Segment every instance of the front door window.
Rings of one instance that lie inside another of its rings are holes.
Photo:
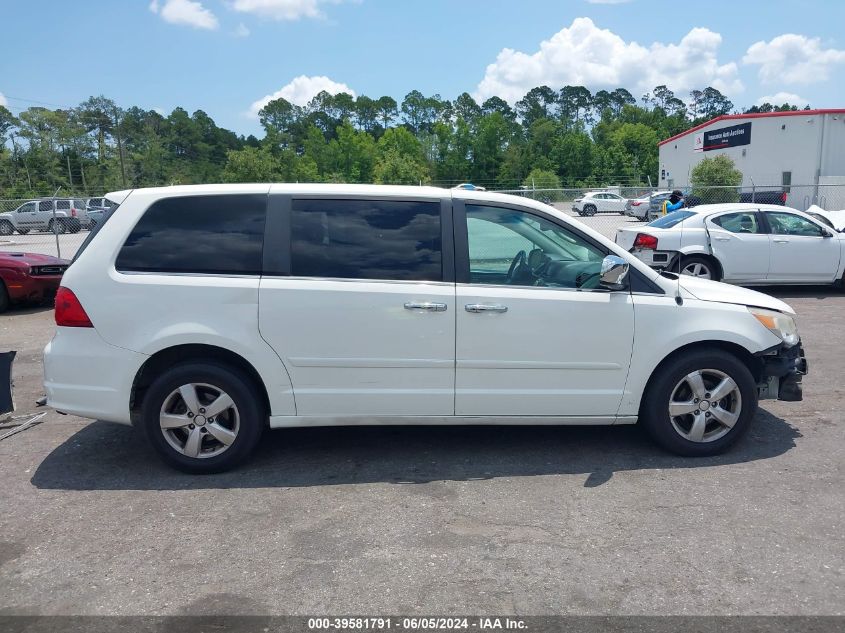
[[[604,252],[575,233],[536,215],[513,209],[475,205],[466,205],[469,254],[470,282],[475,283],[575,288],[598,288],[599,272]]]

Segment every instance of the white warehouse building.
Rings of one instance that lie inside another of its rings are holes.
[[[845,209],[845,109],[820,109],[797,111],[727,115],[718,117],[659,143],[659,182],[661,189],[688,188],[690,172],[704,158],[724,154],[731,158],[743,175],[743,192],[778,191],[786,194],[786,205],[804,210],[814,203],[829,209]]]

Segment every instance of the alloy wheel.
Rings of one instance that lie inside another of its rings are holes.
[[[227,450],[234,442],[240,429],[240,417],[238,409],[232,398],[220,388],[204,383],[190,383],[181,386],[170,393],[162,405],[159,416],[161,431],[169,445],[179,453],[192,458],[207,458],[219,455]]]
[[[682,268],[682,274],[695,277],[707,279],[712,279],[712,273],[709,267],[705,264],[701,262],[693,262]]]
[[[702,369],[690,373],[680,380],[672,390],[668,405],[668,414],[673,427],[677,433],[687,440],[698,443],[712,442],[721,438],[730,432],[739,419],[742,409],[742,399],[739,386],[728,374],[716,369]]]

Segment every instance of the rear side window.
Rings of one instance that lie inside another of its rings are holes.
[[[116,268],[121,271],[222,274],[261,274],[263,238],[266,217],[267,196],[262,194],[239,194],[164,198],[156,202],[146,211],[125,242],[116,260]]]
[[[56,208],[59,210],[67,210],[71,208],[71,201],[69,200],[59,200],[58,202],[57,200]]]
[[[292,206],[291,227],[291,273],[295,276],[395,280],[437,281],[443,278],[442,268],[440,202],[389,201],[381,200],[325,200],[295,199]]]
[[[757,218],[756,212],[737,212],[722,215],[712,219],[713,223],[732,233],[762,233]]]

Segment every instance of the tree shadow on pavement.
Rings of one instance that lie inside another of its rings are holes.
[[[257,453],[237,470],[215,475],[184,475],[163,465],[135,428],[97,421],[81,430],[51,452],[38,467],[31,481],[37,488],[67,490],[159,490],[300,487],[328,485],[374,483],[413,484],[449,480],[461,481],[557,474],[587,474],[585,487],[596,487],[610,480],[615,472],[634,470],[696,468],[756,461],[777,457],[794,447],[800,432],[786,421],[760,409],[747,436],[725,454],[706,458],[683,458],[668,454],[656,447],[639,427],[465,426],[404,427],[400,426],[334,427],[278,430],[266,433]]]

